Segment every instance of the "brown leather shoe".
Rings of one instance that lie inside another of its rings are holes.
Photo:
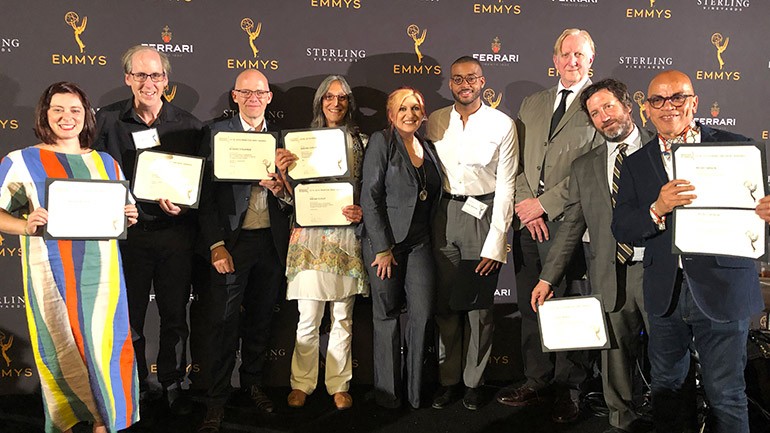
[[[567,394],[557,397],[552,407],[552,420],[557,423],[570,423],[574,421],[579,417],[580,411],[576,402]]]
[[[352,396],[347,392],[338,392],[333,395],[335,405],[338,410],[344,410],[348,409],[352,407],[353,401]]]
[[[300,408],[304,406],[306,400],[307,394],[302,391],[297,389],[293,389],[288,396],[287,399],[288,406],[292,408]]]
[[[543,396],[537,391],[527,385],[523,385],[517,388],[507,387],[498,392],[496,399],[499,403],[510,406],[517,407],[524,407],[542,403],[544,400]]]

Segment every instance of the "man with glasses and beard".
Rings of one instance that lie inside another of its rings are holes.
[[[581,107],[606,142],[602,145],[593,149],[573,162],[569,179],[569,197],[564,208],[564,218],[557,232],[551,235],[552,245],[540,275],[540,281],[532,291],[531,306],[534,312],[547,299],[553,296],[552,285],[561,280],[575,248],[579,247],[585,231],[589,233],[586,256],[589,276],[594,294],[600,294],[609,320],[613,348],[601,352],[601,364],[603,393],[609,412],[610,433],[632,432],[638,417],[632,402],[634,360],[641,351],[641,333],[646,327],[647,318],[642,295],[642,259],[645,249],[628,245],[619,245],[608,229],[611,221],[620,167],[625,157],[635,152],[655,136],[650,132],[636,127],[631,116],[632,102],[625,84],[613,79],[604,79],[585,88],[580,96]]]
[[[427,137],[434,142],[445,177],[444,192],[434,223],[432,240],[437,269],[437,303],[436,320],[439,336],[438,358],[441,387],[433,400],[432,407],[438,409],[446,407],[456,396],[461,379],[466,388],[462,403],[468,410],[476,410],[480,403],[479,388],[491,351],[493,329],[492,304],[498,269],[506,260],[507,233],[513,216],[514,175],[518,160],[516,126],[508,116],[483,104],[480,97],[485,83],[480,63],[472,57],[464,56],[452,63],[449,85],[456,103],[433,113],[428,120]],[[494,280],[480,288],[469,275]]]

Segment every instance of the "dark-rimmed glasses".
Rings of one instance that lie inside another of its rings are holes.
[[[452,82],[456,85],[461,85],[464,81],[470,85],[472,85],[476,83],[480,78],[483,78],[483,76],[469,75],[464,77],[459,75],[456,75],[451,77]]]
[[[271,93],[271,91],[257,90],[237,89],[232,90],[237,93],[245,99],[250,99],[254,94],[258,99],[262,100],[266,99]]]
[[[165,72],[161,73],[153,73],[149,74],[141,72],[137,73],[132,72],[128,74],[131,75],[134,81],[139,82],[145,82],[149,77],[152,82],[161,82],[166,76]]]
[[[658,109],[662,108],[668,100],[676,108],[682,107],[689,97],[695,96],[691,94],[682,94],[678,93],[668,97],[654,96],[647,98],[647,101],[653,108]]]

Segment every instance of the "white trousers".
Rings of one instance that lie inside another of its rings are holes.
[[[296,338],[291,367],[291,387],[302,391],[309,395],[315,390],[318,377],[319,355],[319,329],[324,313],[326,301],[306,300],[297,300],[299,315]],[[325,384],[329,394],[348,391],[350,381],[352,377],[352,356],[351,352],[352,330],[352,318],[355,295],[338,301],[328,301],[330,305],[331,327],[329,338],[325,366]]]

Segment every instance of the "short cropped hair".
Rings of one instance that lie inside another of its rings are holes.
[[[132,59],[135,54],[142,51],[151,51],[156,53],[159,55],[164,72],[168,76],[171,72],[171,65],[168,56],[164,53],[152,47],[141,45],[135,45],[130,48],[122,55],[121,60],[125,74],[130,74],[132,71]]]

